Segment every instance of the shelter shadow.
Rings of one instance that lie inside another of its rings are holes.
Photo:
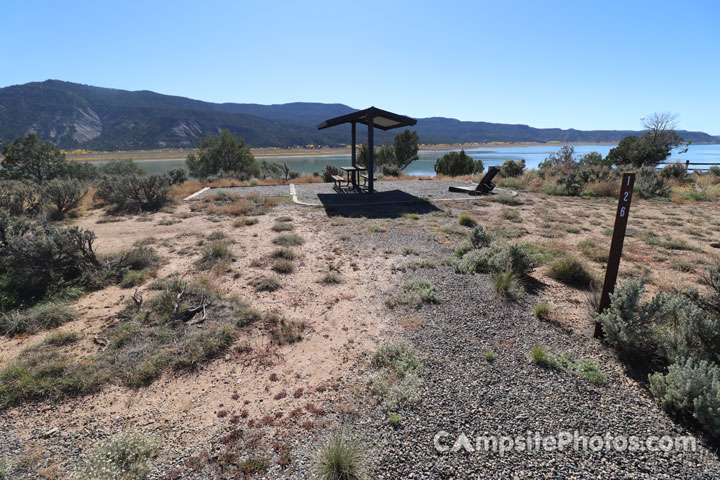
[[[388,191],[369,193],[347,193],[317,194],[318,198],[324,207],[328,216],[360,217],[373,218],[398,218],[409,213],[424,214],[441,210],[433,204],[421,198],[398,189]]]

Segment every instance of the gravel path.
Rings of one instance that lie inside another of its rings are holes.
[[[415,346],[424,364],[422,401],[398,411],[403,419],[401,427],[393,428],[388,425],[385,414],[378,409],[354,426],[371,433],[377,458],[377,478],[632,478],[719,478],[720,460],[704,446],[702,438],[697,436],[697,452],[669,452],[590,450],[487,452],[437,452],[433,440],[438,432],[447,432],[440,445],[451,447],[463,432],[474,448],[477,435],[505,435],[513,437],[538,432],[542,437],[567,432],[588,435],[639,436],[643,441],[650,435],[675,437],[693,434],[674,423],[647,392],[626,377],[612,352],[593,339],[573,334],[537,319],[532,312],[533,296],[525,295],[513,302],[497,301],[488,277],[484,275],[458,275],[448,265],[398,275],[398,285],[417,279],[427,279],[436,286],[442,298],[441,304],[422,307],[419,311],[395,311],[398,318],[407,315],[423,317],[425,326],[416,332],[405,331],[402,335]],[[539,343],[554,354],[570,350],[575,357],[593,359],[608,376],[607,384],[599,387],[569,373],[537,366],[529,358],[530,349]],[[406,244],[422,252],[433,251],[437,261],[450,253],[416,232],[394,229],[371,237],[376,240],[375,248]],[[498,357],[492,362],[486,361],[482,352],[492,350]]]
[[[375,183],[376,194],[370,195],[359,193],[346,193],[340,194],[335,191],[332,183],[321,183],[299,184],[295,185],[298,201],[318,205],[333,206],[382,204],[425,201],[442,199],[461,200],[470,200],[474,198],[466,194],[449,192],[448,187],[452,185],[461,186],[467,186],[474,185],[468,182],[437,180],[430,181],[412,180],[402,181],[379,181]],[[271,186],[258,186],[236,187],[213,188],[202,193],[194,198],[199,199],[216,194],[221,191],[229,193],[242,195],[257,194],[265,196],[285,196],[290,194],[290,185],[273,185]],[[496,189],[496,193],[502,193],[504,189]]]
[[[290,196],[290,189],[289,185],[283,184],[278,185],[260,186],[222,187],[224,188],[212,188],[195,197],[197,199],[201,199],[205,197],[214,195],[222,191],[230,194],[247,195],[257,194],[263,196]]]

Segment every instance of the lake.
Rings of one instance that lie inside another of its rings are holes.
[[[527,168],[535,168],[550,154],[559,151],[562,145],[541,145],[524,147],[477,148],[465,150],[473,158],[482,160],[486,169],[493,165],[501,165],[507,159],[519,160],[525,159]],[[342,155],[315,155],[271,156],[257,157],[258,160],[265,159],[270,162],[282,163],[286,161],[291,168],[304,174],[310,174],[322,170],[326,164],[338,166],[345,166],[350,164],[350,154]],[[687,153],[681,155],[674,151],[670,159],[672,162],[677,160],[695,162],[716,162],[720,165],[720,145],[691,145]],[[419,151],[418,159],[404,170],[408,175],[422,175],[435,176],[434,167],[435,161],[448,151]],[[184,159],[153,159],[135,161],[150,173],[164,173],[173,168],[186,166]],[[590,152],[596,151],[605,156],[614,145],[574,145],[576,155],[581,156]],[[91,162],[98,165],[107,162]]]

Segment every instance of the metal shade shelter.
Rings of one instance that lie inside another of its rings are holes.
[[[378,128],[385,131],[396,128],[416,125],[417,120],[401,115],[390,112],[372,106],[369,108],[354,112],[327,120],[317,125],[318,130],[332,127],[346,123],[350,123],[352,127],[352,137],[351,141],[352,149],[351,157],[352,161],[352,166],[356,167],[356,123],[368,125],[368,193],[372,193],[374,189],[374,128]]]

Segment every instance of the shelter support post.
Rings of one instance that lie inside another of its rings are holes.
[[[375,172],[374,163],[374,128],[373,123],[374,117],[370,114],[368,117],[368,163],[367,167],[368,183],[368,193],[374,193],[374,170]]]
[[[351,158],[352,166],[356,168],[356,122],[352,122],[351,125]]]

